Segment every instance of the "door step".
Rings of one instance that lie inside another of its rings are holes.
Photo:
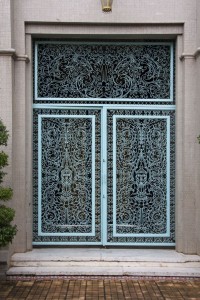
[[[150,250],[143,249],[139,250],[133,249],[113,249],[81,248],[55,249],[48,248],[44,249],[35,249],[26,253],[17,253],[12,256],[9,270],[7,272],[7,276],[92,276],[167,276],[200,277],[200,256],[196,255],[185,255],[172,250]]]

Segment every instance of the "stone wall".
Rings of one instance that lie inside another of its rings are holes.
[[[200,133],[200,84],[200,36],[200,1],[197,1],[197,47],[198,51],[196,59],[196,66],[197,72],[196,76],[197,88],[196,99],[197,97],[197,121],[196,119],[197,124],[196,126],[198,130],[198,136]],[[198,144],[199,148],[197,152],[197,167],[196,188],[197,192],[196,199],[196,230],[197,248],[197,252],[200,256],[200,229],[199,231],[200,225],[200,180],[199,182],[200,174],[200,163],[199,159],[200,155],[200,144],[199,146]]]
[[[177,146],[176,159],[176,229],[177,251],[185,253],[200,253],[200,200],[199,193],[200,171],[200,147],[196,138],[200,131],[199,117],[200,107],[200,56],[195,57],[194,53],[200,45],[200,2],[195,0],[125,0],[113,0],[113,13],[106,14],[102,12],[100,0],[75,0],[71,1],[61,0],[57,1],[53,0],[0,0],[0,93],[1,117],[10,131],[10,137],[8,149],[10,157],[10,165],[8,169],[7,183],[11,184],[14,190],[13,205],[17,211],[15,221],[18,227],[18,233],[10,249],[10,253],[15,252],[24,252],[31,249],[32,215],[31,209],[32,201],[31,153],[32,117],[32,50],[31,45],[33,37],[63,37],[67,38],[72,37],[82,38],[87,37],[99,39],[112,37],[119,38],[139,39],[143,38],[154,39],[176,39],[176,98],[177,102],[176,127],[176,140]],[[182,54],[182,60],[178,59]]]

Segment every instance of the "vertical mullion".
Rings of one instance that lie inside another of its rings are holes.
[[[42,116],[40,115],[38,115],[38,235],[40,235],[42,231],[42,194],[42,157]]]
[[[105,107],[103,107],[102,112],[102,116],[101,120],[102,122],[101,127],[101,131],[102,151],[102,156],[101,154],[102,159],[101,166],[102,166],[102,170],[101,175],[102,173],[101,184],[101,196],[102,202],[101,200],[102,206],[102,211],[101,209],[102,215],[101,219],[102,221],[102,244],[105,245],[107,241],[107,108]]]
[[[170,100],[172,101],[176,100],[174,98],[174,49],[173,45],[171,45],[170,50]]]
[[[38,66],[38,44],[36,41],[35,48],[35,58],[34,56],[35,60],[34,73],[34,95],[35,99],[33,100],[38,100],[38,71],[37,73],[38,69],[37,70]]]
[[[95,211],[96,201],[95,197],[96,191],[95,193],[96,181],[96,170],[95,172],[96,166],[95,160],[96,154],[96,146],[95,139],[96,135],[95,120],[95,116],[92,116],[92,151],[92,233],[94,236],[96,231],[95,222],[96,218]]]
[[[116,218],[117,211],[116,210],[117,201],[116,190],[117,186],[116,177],[116,155],[117,151],[116,147],[117,131],[116,129],[117,125],[117,116],[113,116],[113,236],[117,235],[116,234],[117,229]]]

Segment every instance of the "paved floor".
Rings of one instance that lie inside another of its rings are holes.
[[[200,277],[200,256],[196,255],[186,255],[170,249],[117,249],[93,248],[38,248],[24,253],[15,253],[11,258],[11,266],[7,273],[10,276],[26,275],[45,276],[58,276],[63,275],[74,276],[126,276],[171,276],[184,276],[188,278],[193,277]]]
[[[43,300],[51,299],[58,300],[64,299],[75,300],[95,300],[104,299],[108,300],[137,299],[145,299],[150,300],[159,299],[175,299],[173,300],[186,299],[195,300],[200,299],[200,279],[185,279],[181,280],[175,279],[151,279],[117,278],[109,278],[92,279],[90,278],[53,279],[27,280],[9,281],[0,281],[0,300],[6,300],[17,299],[22,300],[26,299]]]

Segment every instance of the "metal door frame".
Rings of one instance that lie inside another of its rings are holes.
[[[76,242],[45,242],[33,242],[33,245],[91,245],[114,246],[148,246],[174,246],[176,243],[157,243],[153,244],[143,243],[111,243],[107,242],[107,110],[112,109],[121,110],[119,109],[134,110],[168,110],[175,111],[175,105],[133,105],[103,104],[88,104],[84,106],[77,104],[69,105],[71,104],[33,104],[33,109],[40,109],[44,108],[53,109],[86,109],[91,108],[98,109],[102,111],[101,120],[101,243],[95,242],[96,243],[88,242],[82,242],[78,243]],[[167,183],[169,187],[170,174],[168,165],[168,176]],[[113,183],[113,189],[115,189],[114,185],[115,181]]]

